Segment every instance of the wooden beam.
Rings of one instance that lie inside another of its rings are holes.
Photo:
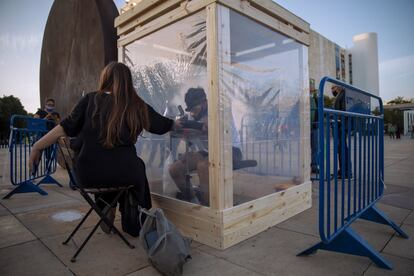
[[[300,158],[301,162],[300,166],[301,176],[301,182],[310,181],[310,160],[311,156],[310,133],[310,105],[309,82],[308,49],[306,48],[304,49],[299,49],[299,80],[301,80],[299,90],[300,94],[299,101],[300,115],[299,113],[300,125]]]
[[[231,98],[226,91],[225,87],[220,87],[223,85],[222,78],[224,78],[223,73],[223,67],[231,64],[231,45],[230,24],[230,12],[227,7],[219,6],[217,4],[217,22],[216,27],[218,43],[218,75],[217,73],[218,91],[217,90],[219,100],[218,107],[219,120],[218,124],[220,133],[220,143],[221,174],[223,178],[223,185],[221,192],[224,197],[224,204],[223,209],[233,207],[233,197],[234,193],[233,186],[232,134],[232,127],[233,116],[231,108]],[[230,84],[232,79],[228,79]]]
[[[217,26],[218,14],[218,7],[216,3],[212,3],[206,7],[207,17],[207,66],[208,88],[208,127],[209,137],[208,141],[209,153],[209,181],[210,203],[210,208],[217,210],[223,210],[225,206],[224,185],[224,179],[221,154],[223,148],[221,144],[222,136],[222,119],[219,112],[219,103],[220,105],[219,93],[218,42]]]
[[[181,5],[177,8],[153,20],[122,37],[118,41],[118,46],[124,46],[134,41],[169,25],[179,20],[197,12],[205,8],[209,4],[214,2],[217,0],[205,0],[203,1],[199,0],[189,2],[185,5]]]
[[[133,18],[142,14],[146,12],[156,6],[162,4],[162,2],[165,2],[165,0],[145,0],[136,5],[125,12],[121,14],[116,18],[114,22],[114,26],[117,27],[123,24],[124,24]],[[179,1],[183,1],[181,0],[176,0]]]
[[[268,14],[279,19],[280,20],[292,25],[299,30],[310,34],[310,28],[309,24],[301,18],[274,2],[270,0],[248,0],[252,6]]]
[[[311,182],[309,181],[302,184],[274,194],[225,210],[223,214],[223,249],[227,248],[259,233],[297,214],[311,207],[311,197],[312,195]]]
[[[121,24],[117,25],[117,35],[123,35],[135,29],[136,27],[144,25],[149,22],[165,14],[174,9],[179,7],[181,1],[177,0],[167,0],[157,5],[152,7],[154,8],[145,12],[143,11],[142,13],[136,14],[127,21],[125,21]]]
[[[222,248],[222,211],[215,211],[209,208],[187,202],[161,196],[156,194],[152,194],[154,206],[162,208],[167,218],[173,222],[183,234],[197,241],[215,248]]]
[[[256,8],[251,6],[250,3],[243,0],[216,0],[221,4],[226,6],[266,26],[281,33],[286,35],[303,44],[309,45],[310,38],[308,33],[299,31],[292,26],[294,25],[288,25],[284,22],[261,11]]]

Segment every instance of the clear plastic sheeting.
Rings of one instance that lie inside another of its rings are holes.
[[[310,137],[306,131],[309,117],[308,96],[308,65],[307,48],[294,40],[262,25],[223,6],[218,5],[218,22],[210,26],[217,26],[218,52],[208,53],[217,57],[218,64],[211,64],[210,77],[215,79],[208,80],[207,69],[207,26],[205,10],[194,14],[127,45],[123,50],[123,60],[132,70],[134,83],[139,95],[159,113],[171,118],[184,117],[184,129],[161,136],[145,133],[137,141],[137,153],[146,163],[151,192],[205,206],[210,206],[209,189],[210,184],[209,170],[220,171],[220,183],[226,186],[218,191],[233,192],[233,196],[225,195],[225,206],[229,207],[287,189],[302,183],[304,179],[304,160],[309,157],[304,141]],[[218,139],[211,135],[219,135],[220,144],[214,143],[214,151],[219,149],[218,163],[212,166],[208,161],[213,157],[208,147],[208,139]],[[215,83],[218,72],[218,94],[208,91],[208,81]],[[207,111],[215,112],[214,121]],[[218,104],[213,106],[207,99],[216,104],[218,95]],[[209,117],[212,125],[207,125]]]
[[[124,48],[123,60],[132,70],[134,85],[140,96],[160,114],[172,118],[184,115],[187,121],[194,121],[189,112],[183,111],[189,107],[185,100],[186,95],[190,88],[203,89],[207,95],[206,50],[206,12],[202,11],[135,41]],[[205,188],[205,175],[208,175],[208,159],[205,148],[208,143],[206,132],[200,127],[189,124],[192,128],[162,136],[146,133],[139,138],[136,146],[138,154],[146,163],[151,192],[196,203],[205,201],[201,194]],[[189,102],[193,105],[197,104],[201,96],[197,92]],[[204,165],[207,161],[207,166],[203,173],[198,173],[198,164]],[[200,187],[200,178],[202,178],[204,187]]]
[[[225,154],[232,156],[224,159],[222,163],[233,175],[233,206],[238,204],[274,193],[302,183],[302,162],[306,155],[301,151],[302,139],[309,139],[301,130],[308,110],[303,110],[306,105],[302,102],[308,95],[308,65],[307,48],[294,40],[268,28],[240,14],[220,5],[219,12],[218,32],[219,46],[219,74],[220,110],[224,124],[224,131],[232,135],[225,135],[222,142],[225,146]]]

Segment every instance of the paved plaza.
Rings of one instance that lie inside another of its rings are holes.
[[[322,251],[307,257],[296,257],[297,253],[318,242],[318,206],[317,183],[314,183],[312,208],[256,236],[226,250],[222,251],[194,242],[192,246],[192,259],[184,266],[184,275],[382,275],[414,275],[414,139],[391,140],[385,139],[385,176],[386,190],[384,196],[377,205],[383,211],[412,238],[405,240],[394,234],[390,227],[361,220],[354,223],[353,228],[395,266],[393,271],[380,269],[367,258]],[[42,185],[49,195],[43,196],[36,194],[18,194],[7,200],[0,200],[0,275],[159,275],[151,266],[137,239],[127,235],[129,240],[136,245],[136,249],[130,249],[122,243],[118,236],[105,234],[99,229],[78,257],[77,263],[71,263],[70,258],[85,236],[97,221],[97,215],[88,220],[73,241],[66,246],[62,242],[78,222],[81,215],[87,211],[88,207],[77,191],[69,190],[67,177],[63,169],[59,168],[53,176],[65,186],[61,188],[54,185]],[[7,149],[0,149],[0,197],[4,195],[13,188],[8,179],[8,170]],[[120,216],[118,212],[116,223],[120,225]]]

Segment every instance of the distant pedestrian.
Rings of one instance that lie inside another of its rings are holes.
[[[411,138],[414,139],[414,124],[413,122],[411,129]]]
[[[395,127],[395,131],[396,139],[401,139],[401,133],[399,125],[397,124]]]
[[[395,137],[395,127],[392,123],[391,125],[390,123],[389,128],[388,130],[390,139],[396,138]]]
[[[318,173],[318,162],[317,158],[318,154],[318,118],[317,95],[316,91],[311,91],[310,94],[310,119],[311,127],[310,125],[311,131],[311,172],[314,173]]]
[[[338,129],[337,127],[338,133],[337,132],[338,141],[337,146],[338,150],[339,164],[339,169],[337,173],[338,178],[352,178],[352,172],[350,171],[352,167],[350,159],[348,147],[347,142],[347,138],[346,140],[348,130],[347,128],[348,122],[346,117],[343,125],[341,119],[342,116],[338,116],[339,120],[338,121]],[[334,97],[335,95],[334,109],[342,111],[346,111],[345,96],[345,89],[340,86],[333,86],[331,91]],[[344,156],[342,153],[342,148],[344,148]],[[344,134],[345,139],[343,139],[342,134]],[[341,126],[344,125],[344,128]]]

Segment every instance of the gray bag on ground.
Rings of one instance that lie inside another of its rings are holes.
[[[162,210],[158,208],[148,210],[140,209],[141,213],[147,214],[147,218],[141,228],[139,238],[141,243],[148,255],[150,261],[154,268],[164,275],[170,276],[182,275],[184,263],[192,257],[189,255],[191,241],[180,233],[177,229],[165,216]]]

